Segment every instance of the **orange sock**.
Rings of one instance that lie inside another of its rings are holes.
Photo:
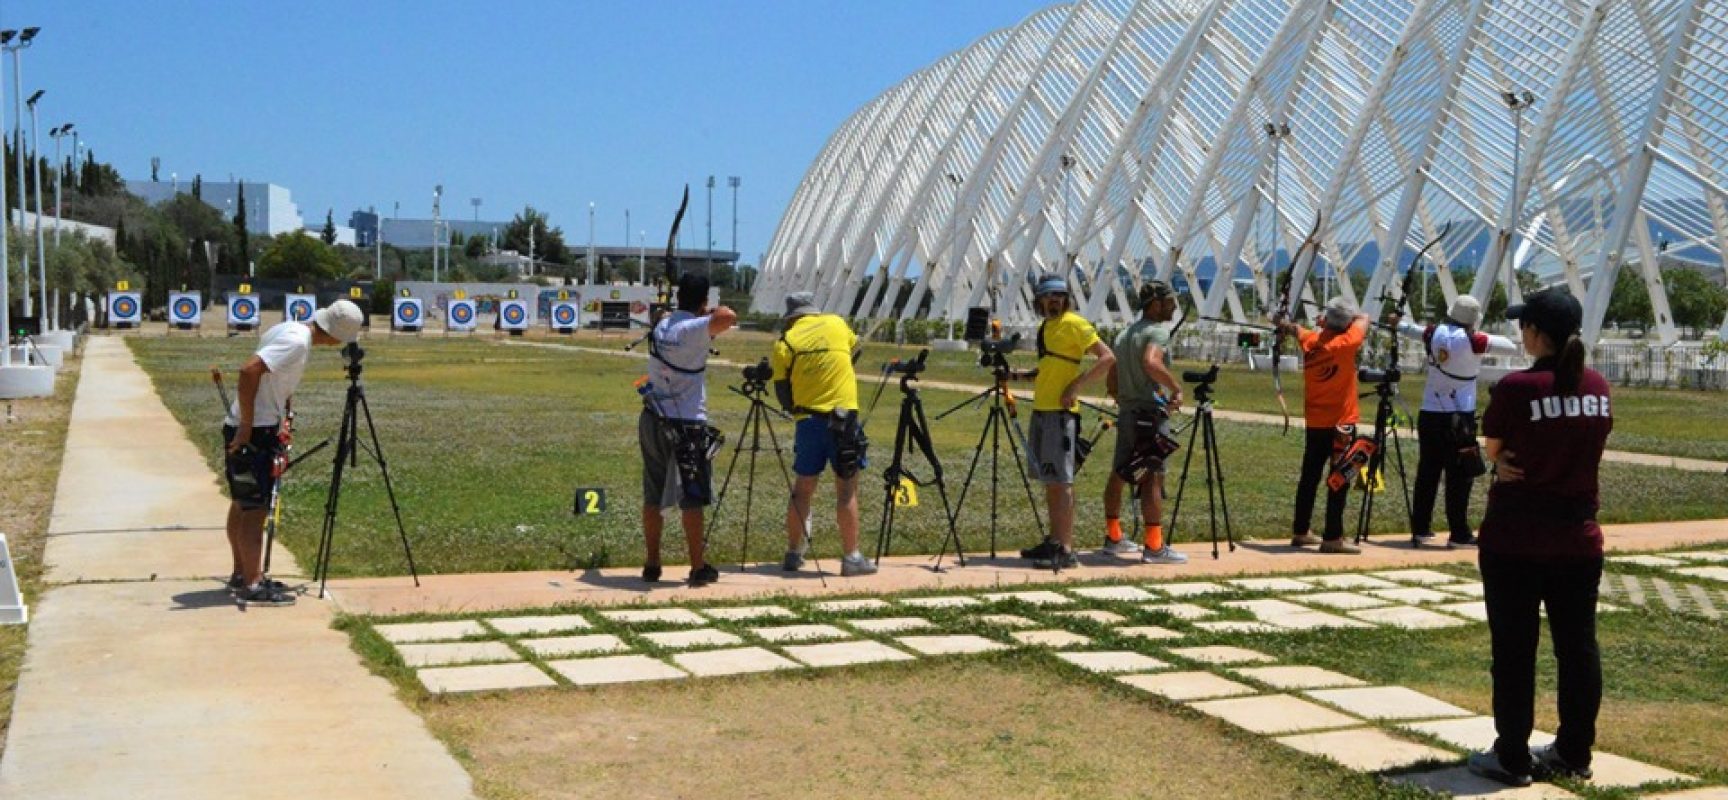
[[[1162,549],[1163,545],[1163,533],[1161,524],[1147,524],[1144,529],[1145,537],[1145,548],[1149,551],[1156,551]]]
[[[1107,537],[1110,542],[1117,542],[1122,540],[1123,535],[1119,518],[1107,518]]]

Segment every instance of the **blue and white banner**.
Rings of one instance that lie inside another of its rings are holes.
[[[446,329],[454,331],[472,331],[476,328],[477,309],[475,301],[467,299],[449,300],[446,315]]]
[[[136,325],[140,323],[142,314],[141,293],[132,291],[110,291],[108,295],[108,310],[110,323]]]
[[[185,328],[201,326],[201,293],[197,291],[182,291],[180,292],[170,292],[168,302],[169,316],[168,321],[171,326]]]
[[[284,295],[285,320],[304,322],[310,322],[317,308],[316,296],[311,294],[301,294],[292,293]]]
[[[574,300],[561,300],[554,302],[551,306],[548,322],[550,328],[560,332],[572,332],[578,327],[579,315],[579,302]]]
[[[529,305],[526,300],[518,299],[508,299],[500,301],[499,310],[500,329],[507,331],[519,331],[526,330],[530,322]]]
[[[392,319],[392,326],[394,330],[405,331],[418,331],[424,326],[423,302],[418,298],[398,297],[394,299]]]
[[[249,294],[229,293],[227,321],[230,326],[250,328],[256,328],[259,324],[259,302],[257,294]]]

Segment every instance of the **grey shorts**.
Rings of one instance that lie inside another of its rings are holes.
[[[1116,428],[1117,434],[1112,464],[1112,471],[1119,473],[1126,464],[1133,459],[1138,442],[1138,421],[1143,418],[1157,419],[1161,416],[1155,412],[1138,410],[1131,408],[1124,408],[1120,411]],[[1154,457],[1148,463],[1148,468],[1151,474],[1162,475],[1167,471],[1164,459]],[[1160,427],[1168,436],[1171,429],[1166,417]]]
[[[707,503],[691,495],[708,492],[685,493],[674,447],[662,430],[662,423],[652,414],[645,410],[639,416],[638,435],[643,464],[642,482],[644,507],[693,509],[704,507]],[[704,458],[700,474],[705,488],[712,482],[709,464]]]
[[[1079,416],[1063,411],[1034,411],[1027,431],[1028,461],[1030,470],[1034,479],[1047,484],[1073,484],[1076,472],[1076,450],[1079,437]]]

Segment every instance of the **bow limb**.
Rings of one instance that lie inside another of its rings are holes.
[[[664,273],[663,278],[669,290],[679,279],[675,249],[678,234],[689,203],[689,188],[687,183],[683,190],[682,199],[669,232],[664,257]]]

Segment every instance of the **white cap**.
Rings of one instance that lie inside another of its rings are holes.
[[[1481,307],[1479,301],[1471,295],[1465,294],[1459,294],[1453,301],[1447,315],[1453,320],[1469,328],[1475,328],[1481,319]]]
[[[355,342],[362,328],[364,316],[360,308],[350,300],[342,299],[318,310],[313,317],[314,323],[327,334],[345,344]]]

